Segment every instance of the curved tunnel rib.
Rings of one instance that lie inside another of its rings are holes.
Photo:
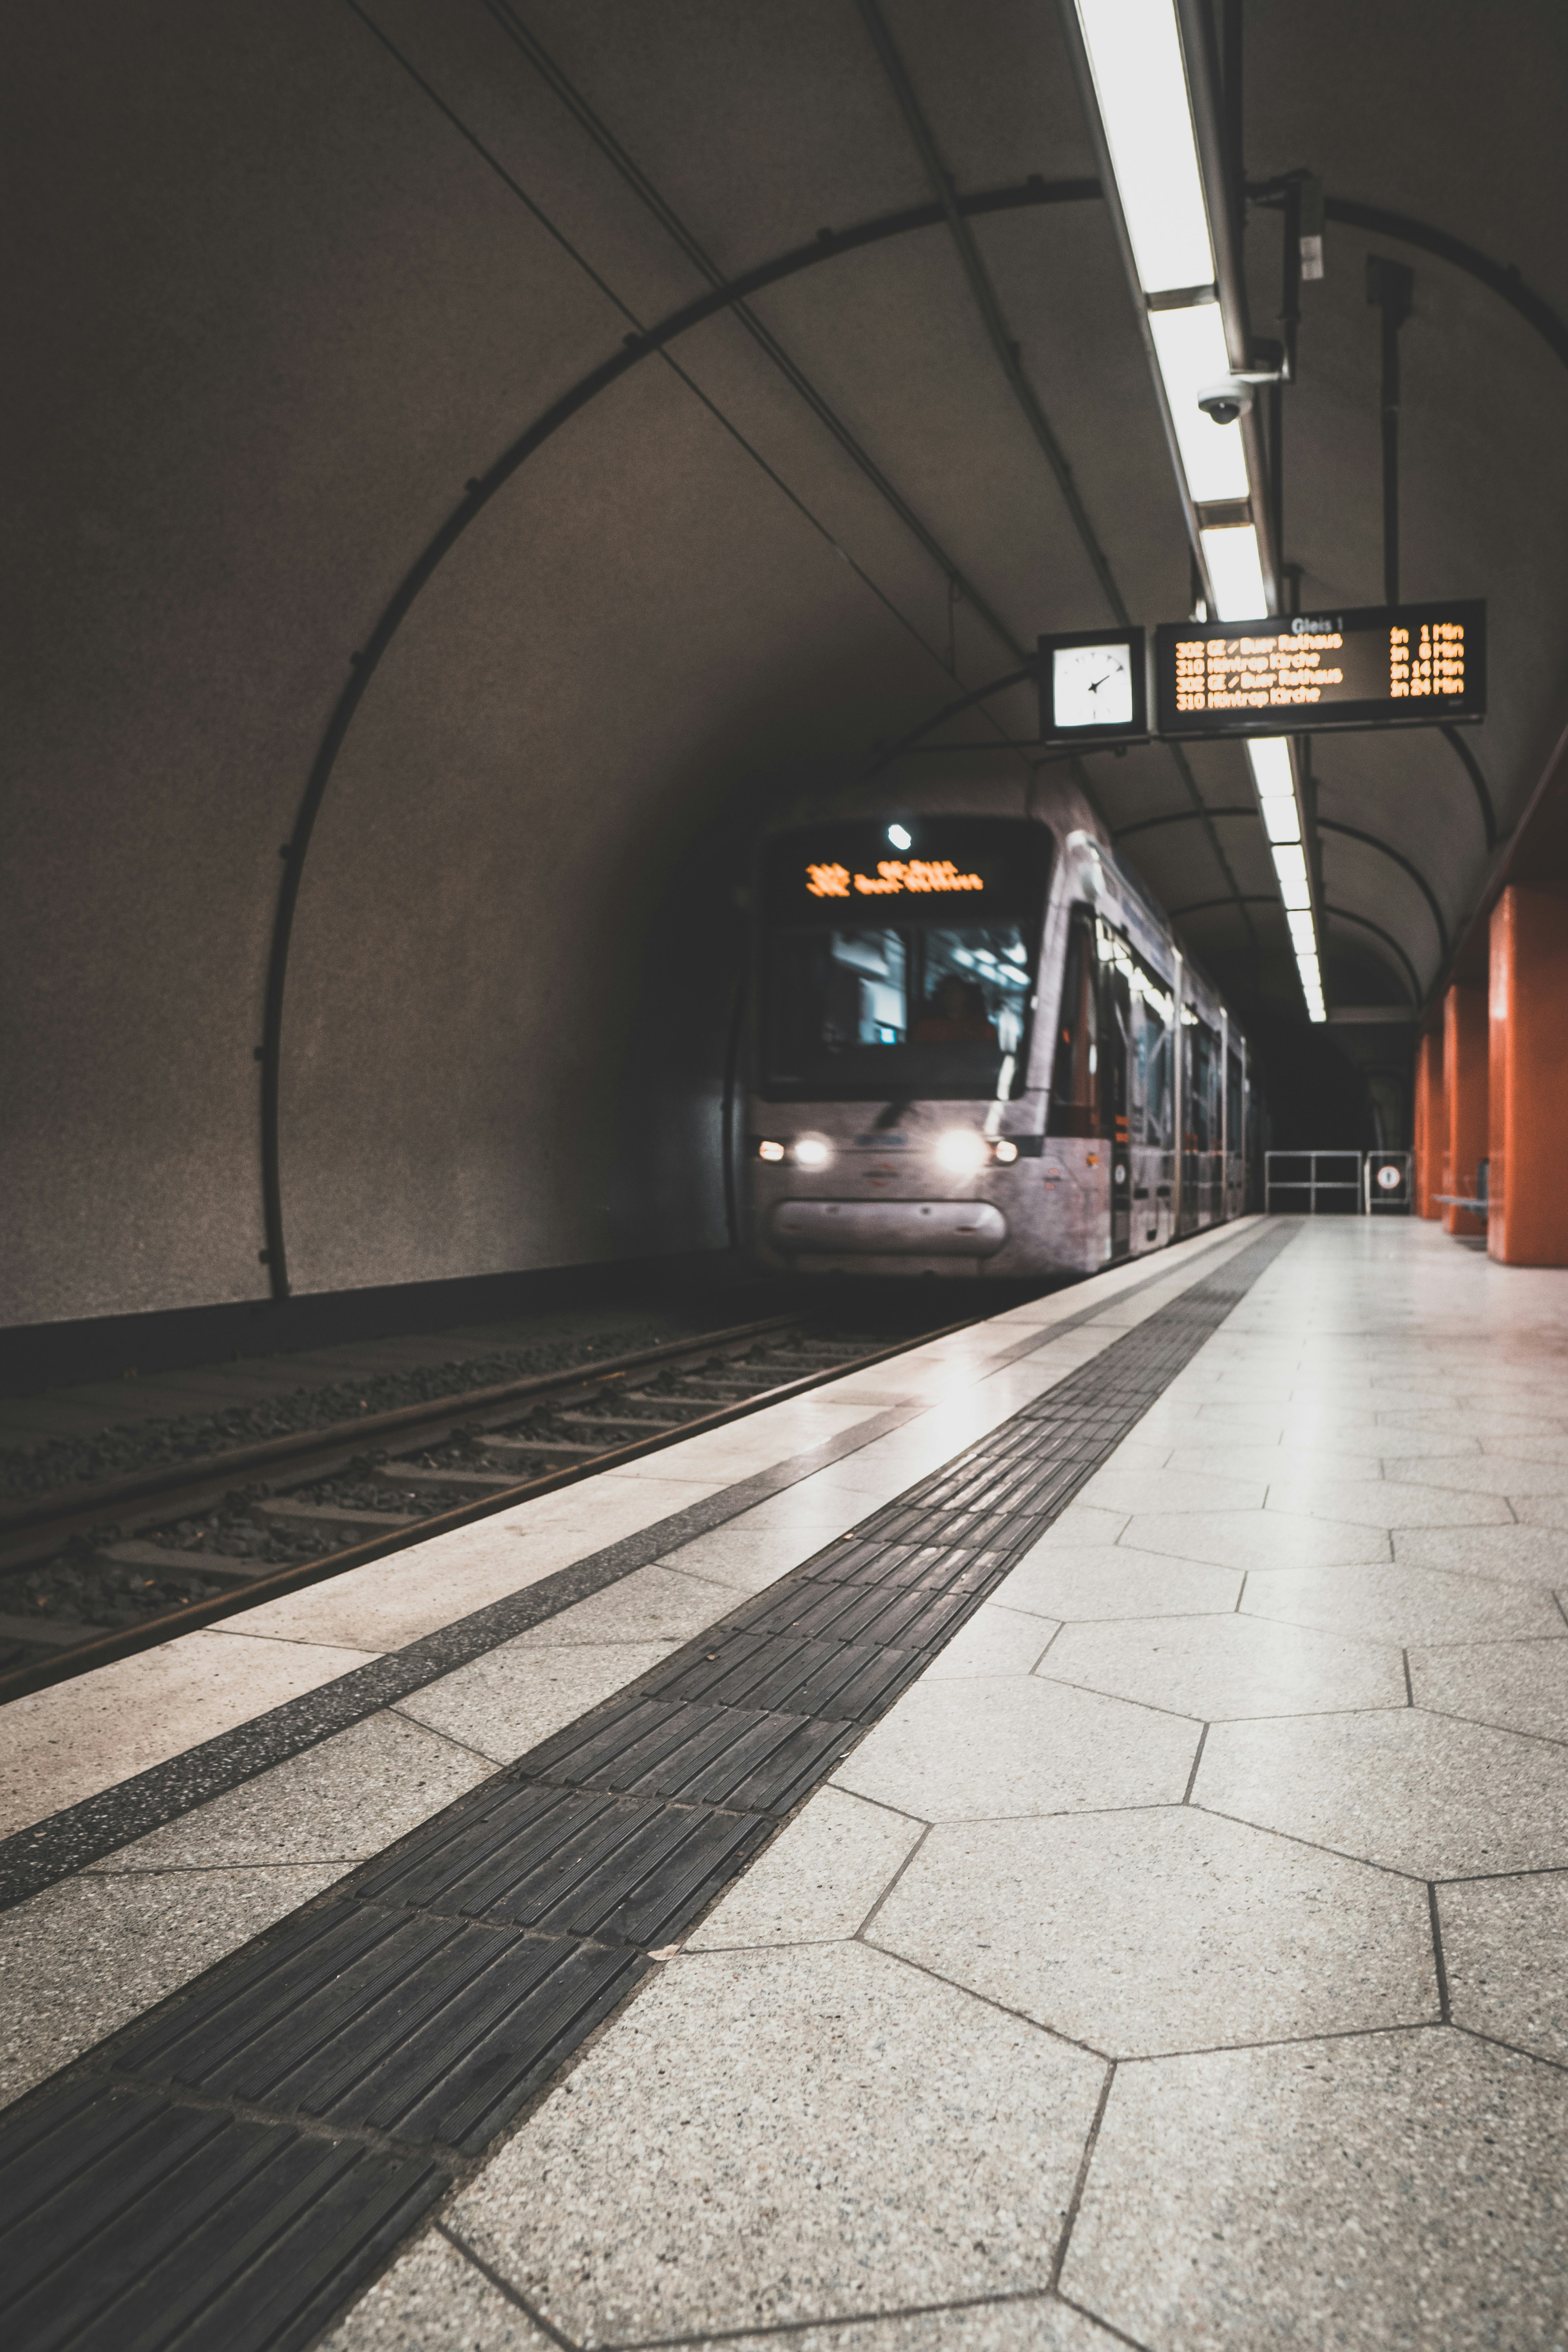
[[[626,338],[622,348],[562,394],[477,478],[399,582],[359,653],[350,656],[352,673],[332,710],[307,782],[291,836],[283,849],[284,870],[274,922],[264,1006],[261,1118],[263,1208],[271,1295],[279,1300],[289,1294],[280,1172],[280,1073],[282,1019],[291,933],[310,840],[339,753],[374,673],[416,599],[444,559],[500,488],[552,435],[631,370],[689,331],[750,296],[832,258],[904,235],[942,226],[948,215],[942,205],[933,204],[901,210],[842,232],[822,231],[811,245],[795,248],[682,306],[660,323]],[[1101,192],[1097,179],[1047,183],[1041,180],[954,199],[963,213],[976,215],[1097,199]]]
[[[1316,821],[1320,830],[1337,834],[1373,848],[1396,863],[1416,885],[1426,901],[1437,932],[1441,961],[1448,953],[1448,934],[1439,904],[1432,889],[1414,862],[1390,845],[1364,831],[1320,815]]]
[[[1018,659],[1024,653],[1003,619],[911,507],[834,405],[763,320],[744,300],[736,300],[731,313],[945,575],[952,596],[965,601],[993,635]],[[486,12],[692,267],[716,289],[725,283],[725,272],[507,0],[479,0]],[[414,77],[466,137],[472,135],[422,77]],[[472,140],[477,150],[500,171],[489,150]],[[394,51],[409,72],[416,71],[400,51]],[[1080,533],[1088,528],[1086,517],[1079,520]]]
[[[1243,806],[1214,806],[1205,804],[1205,812],[1190,809],[1184,809],[1137,821],[1114,831],[1112,837],[1116,844],[1139,833],[1170,824],[1193,821],[1204,813],[1210,818],[1256,817],[1257,808]]]
[[[1023,364],[1020,345],[1013,336],[986,265],[968,224],[966,213],[878,0],[854,1],[950,229],[959,260],[1001,368],[1033,437],[1044,455],[1115,620],[1127,626],[1131,618],[1073,477],[1072,470]]]
[[[1264,905],[1279,908],[1280,902],[1277,895],[1267,893],[1252,893],[1240,899],[1228,896],[1198,902],[1191,902],[1182,907],[1166,909],[1171,919],[1175,920],[1196,913],[1232,908],[1239,903],[1247,906]]]
[[[1475,791],[1485,830],[1486,846],[1489,851],[1496,846],[1499,835],[1490,793],[1479,761],[1458,727],[1446,723],[1438,730],[1453,750],[1464,767]]]
[[[876,756],[862,781],[868,781],[900,755],[940,726],[999,692],[1029,680],[1035,675],[1035,665],[1026,664],[952,701]]]
[[[1392,934],[1372,919],[1324,901],[1324,913],[1336,919],[1352,922],[1375,934],[1398,959],[1410,982],[1410,1004],[1418,1005],[1421,1000],[1420,985],[1413,963],[1404,949]]]
[[[530,456],[620,377],[691,329],[765,289],[825,261],[890,238],[966,218],[1100,197],[1099,179],[1035,180],[903,210],[840,232],[821,231],[814,244],[789,251],[693,300],[654,327],[627,336],[623,348],[562,395],[476,480],[398,583],[360,653],[351,656],[352,674],[331,713],[287,845],[268,961],[262,1046],[261,1152],[266,1258],[274,1298],[289,1295],[280,1176],[280,1047],[289,943],[309,842],[337,758],[373,673],[419,593],[467,528]],[[1327,198],[1328,216],[1415,245],[1468,271],[1512,307],[1568,365],[1568,325],[1518,277],[1461,241],[1409,216],[1342,199]],[[1490,819],[1489,798],[1470,759],[1456,745]],[[1218,904],[1236,904],[1250,930],[1249,897],[1238,892]],[[1271,186],[1253,191],[1263,203],[1276,200]],[[1412,977],[1408,957],[1390,940]]]

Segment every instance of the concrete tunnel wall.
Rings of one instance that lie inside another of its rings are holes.
[[[92,0],[70,12],[21,0],[5,100],[19,254],[11,313],[18,481],[11,501],[0,1173],[7,1211],[0,1327],[264,1297],[258,1064],[279,863],[333,704],[396,583],[463,494],[527,424],[621,344],[629,319],[584,263],[653,321],[708,283],[482,7],[342,0]],[[280,1171],[291,1282],[306,1294],[709,1246],[723,1239],[717,1101],[741,929],[729,893],[755,820],[822,762],[843,763],[1016,663],[1036,632],[1099,622],[1105,594],[943,229],[831,259],[756,306],[929,532],[920,536],[734,320],[716,321],[630,373],[534,457],[457,544],[374,675],[334,772],[303,875],[283,1028]],[[731,0],[533,0],[529,20],[726,272],[932,196],[927,171],[850,0],[736,8]],[[1511,260],[1561,309],[1562,13],[1529,0],[1478,47],[1458,0],[1327,1],[1312,20],[1247,7],[1248,168],[1258,176],[1313,163],[1341,194],[1413,209]],[[1563,366],[1492,292],[1419,255],[1416,315],[1405,331],[1405,593],[1494,596],[1493,715],[1474,739],[1505,829],[1539,779],[1564,695]],[[1129,611],[1146,621],[1186,609],[1189,560],[1147,372],[1102,205],[977,219],[973,236]],[[1394,1005],[1432,984],[1444,946],[1420,885],[1351,823],[1417,863],[1452,932],[1486,864],[1477,798],[1451,748],[1426,735],[1326,740],[1317,757],[1332,927],[1324,963],[1342,1002]],[[1238,748],[1137,749],[1093,772],[1105,820],[1220,986],[1300,1020],[1279,895]],[[1052,10],[1004,0],[979,18],[942,0],[889,0],[888,17],[954,184],[968,192],[1095,169]],[[1360,278],[1371,237],[1336,227],[1287,409],[1287,538],[1309,606],[1379,595],[1375,337]],[[1275,227],[1255,220],[1247,258],[1260,329],[1275,308]],[[1519,127],[1506,171],[1475,152],[1467,124],[1505,101]],[[1366,67],[1350,98],[1331,62],[1352,39]],[[1031,695],[992,706],[1027,739]],[[553,236],[500,172],[546,205]]]
[[[264,1297],[256,1048],[279,858],[326,715],[384,594],[478,468],[616,340],[617,321],[392,74],[367,76],[363,33],[344,12],[294,5],[250,15],[193,5],[93,13],[91,44],[65,58],[34,27],[50,138],[28,205],[36,266],[25,347],[49,359],[37,388],[14,748],[4,1183],[15,1220],[0,1317],[12,1324]],[[843,568],[663,368],[623,383],[510,486],[452,556],[392,649],[341,759],[307,866],[289,976],[283,1071],[282,1176],[292,1282],[310,1291],[721,1244],[717,1099],[736,926],[693,836],[748,777],[748,745],[807,754],[826,733],[815,711],[868,703],[909,658]],[[718,988],[690,950],[693,926],[728,960]]]

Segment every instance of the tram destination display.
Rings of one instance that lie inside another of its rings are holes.
[[[1269,734],[1461,722],[1484,717],[1486,706],[1486,608],[1483,600],[1328,611],[1249,622],[1163,625],[1155,635],[1157,732],[1164,737]]]

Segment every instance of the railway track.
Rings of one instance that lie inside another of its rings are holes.
[[[930,1330],[899,1337],[813,1331],[802,1316],[785,1316],[239,1447],[65,1493],[0,1506],[0,1702],[25,1695],[651,1452],[921,1344]]]

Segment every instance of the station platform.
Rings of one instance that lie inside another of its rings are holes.
[[[1502,1267],[1415,1221],[1250,1219],[878,1363],[833,1384],[0,1710],[1,2249],[18,2348],[494,2352],[762,2340],[823,2352],[1093,2352],[1096,2347],[1558,2347],[1568,2341],[1568,1274]]]

